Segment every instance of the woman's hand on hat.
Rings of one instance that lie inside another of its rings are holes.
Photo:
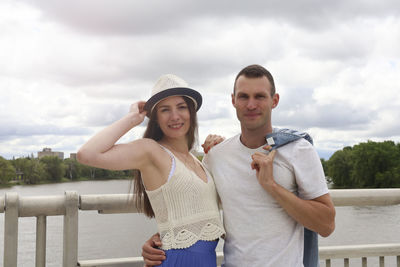
[[[139,101],[137,102],[136,102],[131,105],[129,113],[129,114],[134,117],[132,118],[135,124],[136,125],[140,124],[144,119],[145,117],[147,112],[144,109],[145,101]]]
[[[222,142],[222,141],[226,138],[218,135],[209,134],[206,139],[202,145],[204,153],[206,153],[207,154],[212,147]]]

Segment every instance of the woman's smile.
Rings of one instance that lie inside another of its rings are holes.
[[[173,123],[175,124],[170,124],[169,127],[170,128],[177,130],[184,126],[184,123]]]

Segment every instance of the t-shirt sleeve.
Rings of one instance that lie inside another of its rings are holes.
[[[212,171],[210,171],[211,169],[211,164],[210,166],[211,161],[210,157],[211,157],[209,153],[205,154],[204,155],[202,161],[203,166],[210,172]]]
[[[295,177],[298,188],[298,193],[300,198],[308,200],[316,198],[328,193],[329,193],[324,173],[320,159],[317,152],[311,144],[304,140],[295,143],[294,149],[292,155],[293,156],[292,161]]]

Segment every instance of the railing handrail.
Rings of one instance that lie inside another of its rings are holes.
[[[377,189],[331,189],[330,194],[335,206],[380,206],[395,205],[400,204],[400,188],[382,188]]]
[[[391,189],[331,189],[330,193],[335,206],[371,206],[394,205],[400,204],[400,188]],[[85,194],[79,196],[79,210],[97,210],[103,213],[136,213],[138,212],[133,202],[133,198],[132,194]],[[65,215],[64,196],[58,196],[19,196],[19,217],[33,217],[43,215],[50,216]],[[6,210],[5,196],[0,196],[0,214]]]

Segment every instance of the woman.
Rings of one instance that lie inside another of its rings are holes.
[[[117,170],[136,169],[141,173],[135,177],[136,204],[140,211],[143,202],[143,210],[146,215],[156,219],[162,242],[162,248],[166,254],[166,259],[161,266],[196,266],[207,267],[216,266],[216,257],[215,248],[219,238],[225,233],[222,224],[217,204],[217,196],[213,180],[210,174],[194,156],[189,152],[194,143],[197,129],[197,121],[196,112],[202,104],[202,97],[197,91],[190,89],[185,81],[173,74],[161,76],[152,90],[152,95],[147,102],[138,102],[132,105],[129,113],[91,138],[78,152],[78,159],[81,163],[96,167]],[[119,139],[132,128],[138,125],[144,120],[146,115],[150,118],[143,138],[126,144],[115,144]]]

